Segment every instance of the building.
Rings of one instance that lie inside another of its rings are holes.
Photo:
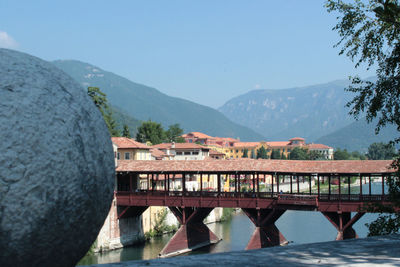
[[[174,159],[174,155],[170,154],[167,154],[161,150],[156,148],[151,148],[150,151],[151,155],[151,159],[154,160],[172,160]]]
[[[287,141],[271,141],[267,142],[263,141],[257,142],[242,142],[238,139],[221,137],[213,137],[200,132],[193,132],[183,135],[187,143],[200,143],[214,151],[225,154],[222,158],[233,159],[246,157],[249,158],[257,158],[257,152],[262,146],[266,151],[268,159],[272,156],[278,159],[284,159],[289,158],[292,150],[297,147],[308,149],[310,151],[316,151],[322,155],[324,159],[331,160],[333,159],[333,148],[322,144],[306,144],[305,139],[300,137],[294,137]],[[214,155],[210,158],[218,157]],[[247,152],[247,156],[245,156],[246,150]],[[222,155],[218,155],[219,159]]]
[[[123,137],[112,137],[112,141],[117,147],[118,152],[117,153],[117,160],[151,160],[151,156],[150,149],[151,148],[146,145],[136,141],[134,139]]]
[[[309,150],[310,151],[317,151],[324,159],[329,160],[333,160],[334,149],[331,147],[321,144],[315,144],[311,143],[313,144],[308,144],[307,147]]]
[[[203,160],[209,157],[209,152],[210,148],[194,143],[161,143],[163,144],[154,145],[150,148],[155,148],[160,150],[166,154],[168,155],[172,155],[175,160]]]

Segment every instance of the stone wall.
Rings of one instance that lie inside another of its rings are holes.
[[[141,242],[144,240],[144,236],[142,224],[142,218],[141,216],[130,218],[126,218],[118,220],[116,200],[114,197],[110,210],[102,228],[101,229],[95,243],[94,250],[95,252],[115,249]]]

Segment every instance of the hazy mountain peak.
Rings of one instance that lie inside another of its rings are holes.
[[[179,123],[186,132],[195,131],[201,131],[213,136],[240,137],[241,140],[256,141],[264,139],[263,135],[257,133],[250,129],[235,123],[226,118],[223,114],[216,110],[187,100],[166,95],[154,88],[139,84],[90,64],[75,60],[58,60],[53,62],[56,66],[64,71],[80,83],[83,87],[94,86],[98,87],[106,94],[109,101],[112,105],[140,120],[151,120],[162,123],[166,127],[172,124]]]

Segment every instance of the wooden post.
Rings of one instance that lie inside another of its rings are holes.
[[[297,192],[299,195],[300,191],[299,181],[299,177],[297,174],[296,178],[297,182]]]
[[[328,177],[328,200],[330,200],[331,190],[331,174],[329,174]]]
[[[341,200],[341,177],[339,173],[338,177],[339,183],[338,181],[339,189],[339,200]]]
[[[385,175],[382,174],[382,196],[384,196],[384,189]]]
[[[259,178],[259,173],[257,173],[257,197],[259,197],[260,190],[259,189],[259,180],[260,176]]]
[[[202,197],[203,189],[203,175],[201,172],[200,177],[200,194]]]
[[[167,174],[167,180],[166,178],[167,182],[167,183],[166,187],[168,192],[170,191],[170,183],[169,178],[170,174]]]
[[[220,195],[221,191],[221,175],[219,172],[217,175],[217,181],[218,185],[217,183],[217,188],[218,196]]]
[[[309,194],[310,196],[312,192],[312,188],[311,181],[312,177],[310,173],[309,178]]]
[[[369,195],[371,195],[371,174],[369,174]]]
[[[275,174],[275,175],[277,182],[277,194],[281,193],[280,192],[279,187],[280,180],[279,182],[279,174]]]
[[[186,176],[185,178],[186,174],[184,173],[182,173],[182,193],[184,194],[186,191]]]
[[[360,196],[360,200],[362,200],[362,193],[363,195],[362,188],[362,178],[363,178],[361,174],[359,174],[360,180],[360,190],[359,194]]]
[[[293,180],[292,182],[293,178],[293,176],[294,175],[290,174],[290,192],[292,195],[293,191],[292,184]]]
[[[239,173],[238,182],[238,192],[240,197],[241,189],[240,191],[241,186],[240,182],[241,183],[240,179],[241,181],[241,176]]]
[[[274,189],[274,174],[271,174],[271,186],[272,190],[271,193],[271,197],[273,197]]]
[[[350,199],[351,190],[350,185],[350,176],[348,176],[348,193]]]
[[[256,190],[255,187],[256,187],[255,180],[255,173],[252,174],[253,178],[253,192],[254,194]]]
[[[129,191],[132,192],[133,191],[132,184],[132,174],[130,171],[129,176]]]
[[[318,199],[320,196],[320,177],[318,173],[317,175],[317,189]]]

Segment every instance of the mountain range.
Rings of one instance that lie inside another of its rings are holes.
[[[393,125],[382,129],[379,135],[375,134],[376,121],[369,123],[362,117],[357,121],[348,114],[349,109],[346,105],[355,95],[345,90],[350,83],[346,80],[338,80],[328,83],[296,88],[277,90],[254,90],[229,100],[218,109],[229,118],[262,134],[270,140],[287,140],[295,136],[304,137],[308,143],[314,142],[325,144],[333,147],[351,150],[366,151],[369,145],[374,142],[387,142],[394,139],[399,133]]]
[[[183,99],[169,96],[154,88],[139,84],[90,64],[74,60],[59,60],[51,62],[56,66],[68,74],[85,88],[92,86],[99,87],[101,91],[105,93],[109,102],[118,111],[120,120],[121,115],[126,120],[127,116],[135,118],[137,120],[150,120],[161,123],[165,128],[178,122],[185,132],[197,131],[201,131],[213,136],[240,138],[245,141],[254,141],[266,139],[264,136],[246,127],[233,122],[227,118],[217,110]]]
[[[355,95],[343,89],[349,84],[345,79],[323,84],[297,88],[274,90],[254,90],[229,100],[217,110],[183,99],[169,96],[154,88],[139,84],[90,64],[74,60],[58,60],[53,63],[81,84],[85,88],[92,86],[98,87],[107,95],[107,99],[111,104],[118,125],[126,124],[130,127],[131,133],[135,134],[141,121],[150,119],[162,124],[165,128],[172,124],[179,123],[185,132],[198,131],[213,136],[230,137],[239,138],[243,141],[284,141],[297,136],[305,138],[308,143],[314,142],[328,145],[337,148],[345,148],[349,150],[365,151],[372,142],[387,142],[399,134],[394,126],[382,129],[380,134],[376,136],[374,131],[375,121],[368,125],[363,117],[358,121],[349,115],[345,104]]]
[[[229,118],[245,126],[250,127],[271,140],[287,140],[293,137],[298,136],[305,138],[308,141],[314,141],[318,138],[341,128],[353,122],[355,120],[348,115],[348,111],[345,107],[346,103],[353,97],[350,93],[345,91],[346,81],[339,80],[331,83],[310,86],[306,87],[277,90],[254,90],[242,95],[233,98],[225,103],[219,110]]]

